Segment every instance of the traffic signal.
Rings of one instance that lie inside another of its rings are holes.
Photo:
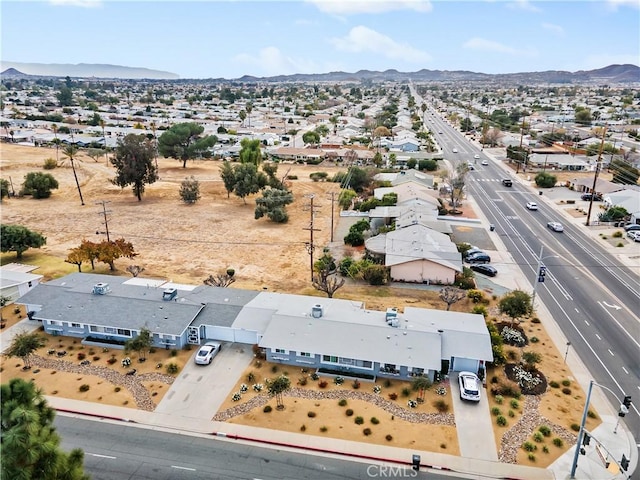
[[[582,442],[584,446],[588,446],[590,443],[591,438],[589,434],[585,433],[583,438],[583,442]]]
[[[631,397],[632,396],[628,395],[624,397],[623,401],[622,405],[623,404],[628,410],[631,405]]]
[[[539,276],[544,277],[546,274],[546,266],[542,265],[541,264],[539,272]]]
[[[623,470],[626,471],[628,470],[629,464],[629,458],[628,460],[624,454],[623,454],[620,465]]]

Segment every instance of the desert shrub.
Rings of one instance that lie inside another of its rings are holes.
[[[339,406],[343,407],[347,405],[347,400],[345,399],[341,399],[341,401],[340,399],[338,403],[339,405]]]
[[[557,437],[553,439],[552,442],[555,446],[561,448],[563,445],[563,440]]]
[[[619,247],[623,247],[626,245],[622,242],[619,242],[614,246]]]
[[[305,432],[306,430],[306,426],[304,424],[300,427],[300,431],[302,432]]]
[[[366,437],[367,436],[371,435],[372,431],[371,429],[367,427],[368,428],[363,429],[363,433]]]
[[[587,415],[589,418],[596,419],[598,418],[597,414],[593,411],[592,410],[588,410]]]
[[[51,158],[48,158],[44,160],[43,165],[43,169],[46,170],[50,170],[55,169],[58,165],[55,159]]]
[[[538,343],[539,341],[538,337],[534,336],[530,338],[530,342],[533,343]]]
[[[269,413],[273,410],[272,409],[271,405],[265,405],[263,409],[263,412],[265,413]]]
[[[388,395],[391,400],[396,400],[398,398],[398,394],[394,392],[393,392]]]
[[[572,430],[578,432],[580,429],[580,425],[576,423],[572,423],[570,427],[571,427]]]
[[[544,437],[549,437],[551,434],[551,428],[545,425],[541,425],[538,430]]]
[[[447,402],[441,399],[433,401],[433,405],[437,410],[438,412],[443,413],[449,410],[449,406]]]
[[[567,379],[563,379],[565,380],[561,380],[563,381],[561,382],[563,386],[568,387],[571,385],[571,381]]]
[[[345,412],[346,416],[352,416],[354,413],[355,412],[351,409],[347,409]]]
[[[95,363],[96,362],[100,360],[100,357],[96,355],[97,356],[93,356],[92,359]]]
[[[472,289],[467,292],[467,298],[469,298],[474,303],[485,303],[486,301],[484,293],[480,290]]]
[[[328,427],[326,426],[321,426],[319,430],[324,433],[328,431]]]
[[[272,373],[277,373],[279,368],[277,365],[272,365],[271,370]]]
[[[157,349],[154,347],[150,347],[149,349],[149,353],[152,354],[156,353]]]
[[[533,439],[535,442],[540,443],[543,441],[544,437],[542,433],[538,431],[533,434]]]
[[[253,372],[249,372],[246,377],[247,382],[249,383],[253,383],[255,380],[255,376]]]
[[[515,398],[520,398],[521,394],[520,388],[517,383],[509,380],[503,380],[495,384],[491,388],[491,393],[495,395],[500,395]]]
[[[84,360],[86,358],[86,354],[82,352],[79,352],[77,355],[77,359],[80,360]]]
[[[355,417],[354,422],[359,425],[362,425],[364,422],[364,418],[360,416],[356,416],[358,417]]]
[[[471,312],[471,313],[476,314],[480,314],[484,316],[486,318],[488,315],[488,311],[485,306],[481,305],[478,305],[474,306]]]
[[[327,387],[328,386],[328,382],[326,380],[322,380],[318,382],[318,387],[323,389]]]
[[[497,404],[502,404],[504,399],[505,398],[501,395],[496,395],[494,398]]]
[[[177,356],[178,353],[177,349],[172,349],[170,352],[170,356],[173,357]]]
[[[401,392],[402,396],[404,397],[408,397],[410,395],[411,391],[409,388],[405,387],[404,387]]]
[[[512,362],[518,361],[519,359],[519,353],[517,350],[513,349],[509,349],[506,353],[507,353],[507,359]]]
[[[167,373],[170,374],[174,374],[178,373],[179,369],[177,365],[174,363],[168,363],[165,368]]]
[[[307,384],[307,377],[300,377],[297,382],[299,386],[306,386]]]
[[[545,444],[542,448],[543,453],[549,453],[549,450],[547,446]]]
[[[531,319],[531,323],[536,324],[540,324],[541,322],[541,320],[537,317],[535,317]]]
[[[81,392],[85,392],[89,391],[90,387],[91,386],[87,384],[83,384],[79,387],[79,391]]]
[[[537,461],[536,460],[536,458],[534,454],[533,453],[529,453],[528,455],[528,459],[533,462]]]
[[[519,402],[517,400],[513,399],[510,402],[510,404],[511,408],[516,409],[520,408],[519,407]]]
[[[550,381],[549,384],[550,387],[555,388],[559,388],[560,386],[560,384],[556,381]]]
[[[117,386],[114,388],[114,390],[116,393],[121,391],[121,387]]]
[[[511,418],[515,417],[515,413],[512,409],[508,410],[508,416]]]
[[[501,415],[499,415],[496,419],[496,421],[497,425],[501,426],[505,426],[507,425],[507,421],[505,417]]]
[[[388,433],[385,437],[385,438],[387,441],[391,441],[393,440],[393,436],[389,434]]]
[[[441,449],[445,449],[447,448],[447,444],[445,443],[441,443],[440,446]]]
[[[361,382],[358,380],[354,380],[352,384],[353,389],[359,389],[361,385]]]
[[[561,389],[562,393],[566,395],[570,395],[571,393],[571,389],[566,387],[565,387]]]
[[[342,385],[344,382],[344,378],[340,376],[338,376],[334,378],[334,384],[337,385]]]
[[[307,415],[309,418],[313,418],[316,417],[316,413],[313,411],[309,411],[307,414]]]
[[[385,379],[383,384],[385,388],[388,388],[392,386],[392,381],[389,379]]]
[[[496,407],[493,407],[491,410],[491,414],[495,416],[502,414],[500,408]]]
[[[372,417],[370,420],[371,423],[375,425],[379,424],[380,423],[379,419],[375,418],[377,417]]]
[[[523,449],[528,452],[532,452],[536,450],[537,448],[538,447],[534,444],[528,441],[522,445],[522,447]]]

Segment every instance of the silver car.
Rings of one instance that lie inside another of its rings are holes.
[[[195,359],[195,363],[199,365],[206,365],[210,364],[221,348],[221,344],[217,342],[208,342],[202,345],[196,354]]]
[[[480,402],[480,393],[479,389],[480,381],[478,377],[474,374],[470,372],[464,371],[459,372],[458,380],[460,389],[460,399],[476,402]]]
[[[546,226],[555,232],[563,232],[564,229],[562,224],[558,222],[548,222]]]

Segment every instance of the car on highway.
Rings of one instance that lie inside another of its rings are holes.
[[[488,276],[490,277],[494,277],[496,276],[498,272],[496,268],[490,265],[486,264],[472,264],[470,267],[471,270]]]
[[[481,163],[481,165],[485,166],[489,165],[489,164],[487,160],[483,160]]]
[[[467,163],[468,170],[475,170],[474,164],[470,162]]]
[[[627,237],[636,242],[640,242],[640,231],[632,230],[631,230],[627,232]]]
[[[457,148],[453,148],[452,151],[454,153],[458,153],[458,152]]]
[[[564,229],[562,224],[558,222],[554,222],[552,221],[547,223],[547,227],[555,232],[563,232]]]
[[[471,264],[486,264],[491,262],[491,259],[489,255],[483,252],[478,252],[471,255],[469,255],[465,257],[465,261]]]
[[[630,225],[626,225],[624,228],[626,232],[633,231],[640,231],[640,224],[628,224]]]
[[[480,158],[479,154],[475,154],[474,157],[474,159],[479,159]]]
[[[511,187],[512,185],[513,184],[511,179],[502,179],[501,184],[502,182],[502,185],[507,187]]]
[[[458,381],[460,389],[460,399],[465,400],[476,402],[480,402],[480,392],[479,388],[480,382],[479,378],[474,373],[465,371],[461,371],[458,376]]]
[[[533,202],[527,202],[526,204],[526,208],[530,210],[538,210],[538,206],[537,203]]]
[[[210,364],[215,356],[217,355],[221,348],[221,344],[217,342],[208,342],[202,345],[196,354],[195,359],[195,363],[199,365],[206,365]]]

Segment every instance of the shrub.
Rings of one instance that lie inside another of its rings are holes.
[[[242,396],[240,392],[235,392],[232,396],[232,401],[236,402],[241,400]]]
[[[324,433],[328,431],[328,427],[326,426],[322,426],[321,428],[320,426],[320,431]]]
[[[96,362],[100,360],[100,357],[96,355],[92,357],[92,359],[95,363]]]
[[[496,421],[497,425],[502,426],[506,426],[507,424],[507,420],[504,416],[500,415],[496,418]]]
[[[114,390],[116,393],[121,391],[121,387],[117,386],[114,388]]]
[[[256,383],[255,385],[254,383],[252,387],[255,392],[260,392],[264,388],[263,384],[259,383]]]
[[[345,399],[341,399],[341,401],[340,399],[338,403],[339,405],[339,406],[343,407],[347,405],[347,400]]]
[[[363,433],[366,437],[367,436],[371,435],[372,432],[370,428],[366,427],[368,428],[363,429]]]
[[[334,384],[337,385],[342,385],[344,382],[344,378],[340,376],[338,376],[334,378]]]
[[[503,402],[504,397],[501,395],[496,395],[495,398],[494,398],[497,404],[502,404]]]
[[[547,446],[545,444],[542,448],[543,453],[549,453],[549,450]]]
[[[81,392],[85,392],[89,391],[90,387],[91,386],[87,384],[83,384],[79,387],[79,391]]]
[[[389,379],[385,379],[383,384],[385,388],[388,388],[392,386],[392,381]]]
[[[549,437],[551,434],[551,430],[548,426],[544,425],[543,425],[539,427],[538,431],[545,437]]]
[[[481,314],[486,318],[488,315],[488,311],[485,306],[481,305],[477,305],[472,309],[471,313],[476,314]]]
[[[82,352],[79,352],[77,355],[77,359],[80,360],[84,360],[86,358],[86,354]]]
[[[351,409],[347,409],[345,412],[346,416],[352,416],[354,413],[355,412]]]
[[[514,418],[515,417],[515,413],[512,409],[508,410],[508,415],[510,418]]]
[[[533,436],[533,440],[538,443],[540,443],[543,441],[544,437],[542,433],[538,431],[539,432],[534,432]]]
[[[359,389],[361,385],[360,381],[358,380],[354,380],[354,382],[352,384],[353,389]]]
[[[560,384],[558,382],[554,381],[550,381],[549,384],[550,387],[555,388],[559,388],[560,386]]]
[[[173,357],[177,356],[178,353],[177,349],[172,349],[170,352],[170,356]]]
[[[273,410],[272,409],[271,405],[265,405],[263,409],[263,412],[265,413],[269,413]]]
[[[326,380],[322,380],[318,382],[318,387],[323,389],[327,387],[328,386],[328,382]]]
[[[510,404],[511,408],[515,409],[519,409],[519,402],[517,400],[513,399],[510,402]]]
[[[386,440],[388,441],[392,441],[393,439],[392,435],[388,434],[385,437]]]
[[[373,388],[373,393],[379,394],[381,391],[381,387],[379,385],[375,385]]]
[[[398,394],[394,392],[393,392],[388,395],[391,400],[396,400],[398,398]]]
[[[299,386],[306,386],[307,384],[307,377],[300,377],[297,382]]]
[[[555,446],[561,448],[563,445],[563,440],[557,437],[553,439],[552,442]]]
[[[43,167],[44,170],[50,170],[55,169],[58,165],[55,159],[51,158],[48,158],[44,160]]]
[[[177,365],[174,363],[168,363],[165,368],[167,373],[170,374],[174,374],[178,373],[179,369]]]
[[[596,419],[598,418],[597,414],[593,411],[592,410],[588,410],[587,415],[589,418]]]
[[[491,414],[495,416],[496,416],[501,414],[501,410],[497,407],[493,407],[491,410]]]
[[[563,379],[565,380],[561,380],[563,381],[561,382],[563,386],[568,387],[571,385],[571,381],[567,379]]]
[[[539,341],[538,337],[534,336],[530,338],[530,342],[533,343],[538,343]]]
[[[278,371],[278,366],[276,365],[272,365],[271,370],[272,373],[277,373]]]
[[[306,430],[306,426],[304,424],[300,427],[300,431],[305,432]]]
[[[317,381],[319,379],[319,375],[315,372],[310,375],[312,376],[310,376],[313,381]]]
[[[523,449],[528,452],[532,452],[536,450],[537,448],[538,447],[534,444],[528,441],[522,445],[522,447]]]
[[[446,401],[439,399],[440,400],[435,400],[432,405],[436,408],[438,412],[443,413],[448,411],[449,410],[449,406]]]
[[[253,372],[249,372],[246,377],[247,382],[251,383],[254,382],[255,378],[255,376]]]
[[[401,393],[403,397],[408,397],[410,394],[411,390],[408,388],[406,387],[402,389]]]
[[[571,427],[572,430],[578,432],[580,429],[580,425],[576,423],[572,423],[570,427]]]
[[[541,322],[541,320],[537,317],[535,317],[531,319],[531,323],[536,324],[540,324]]]
[[[372,417],[370,420],[371,423],[375,425],[379,424],[380,423],[379,419],[375,418],[377,417]]]
[[[562,393],[566,395],[570,395],[571,394],[571,390],[572,389],[566,387],[562,388]]]
[[[469,298],[474,303],[482,303],[485,301],[484,294],[481,290],[478,290],[472,289],[467,292],[467,298]]]
[[[355,417],[354,422],[359,425],[362,425],[364,422],[364,418],[360,416],[356,416],[358,417]]]
[[[314,418],[316,417],[316,413],[313,411],[309,411],[307,414],[308,417],[310,418]]]
[[[533,453],[529,453],[528,455],[528,459],[533,462],[537,461],[536,460],[536,458],[534,454]]]

